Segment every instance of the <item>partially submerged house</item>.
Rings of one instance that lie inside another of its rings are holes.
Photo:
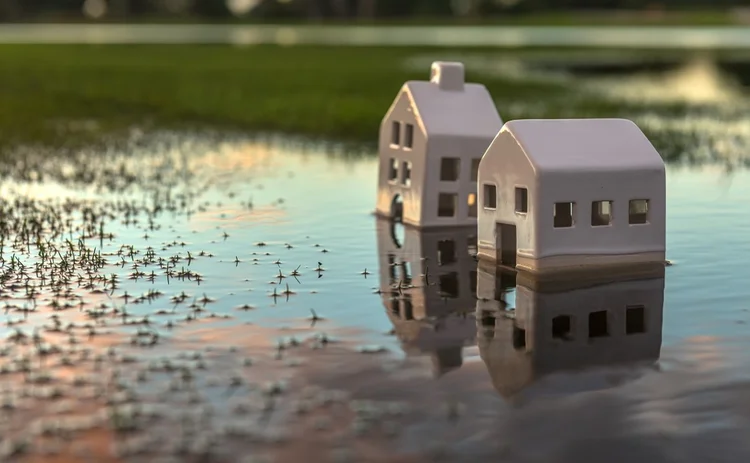
[[[627,278],[609,280],[600,276],[599,281],[577,279],[556,283],[549,289],[532,278],[519,277],[513,302],[496,301],[498,310],[493,310],[480,300],[477,307],[478,344],[481,357],[485,363],[495,387],[504,397],[511,399],[533,387],[542,378],[547,378],[556,373],[565,373],[556,376],[568,390],[589,390],[611,386],[610,375],[614,372],[639,374],[638,366],[643,367],[654,363],[660,357],[664,295],[664,267],[659,271],[645,271],[642,278],[634,274]],[[480,298],[496,294],[496,284],[491,272],[480,271],[478,290]],[[508,305],[516,306],[513,312],[506,311]]]
[[[476,239],[475,229],[463,227],[429,231],[403,226],[380,218],[377,222],[377,233],[379,261],[379,289],[386,312],[406,353],[414,355],[428,354],[432,357],[436,377],[461,366],[464,346],[475,345],[476,333],[476,324],[474,320],[477,269],[474,254]]]
[[[456,62],[433,62],[430,81],[408,81],[403,85],[381,123],[379,138],[379,154],[380,158],[376,214],[417,227],[475,225],[477,220],[477,173],[480,159],[503,124],[491,96],[484,85],[465,82],[464,64]]]
[[[623,119],[567,119],[563,120],[514,120],[506,123],[489,146],[480,163],[478,177],[479,208],[478,213],[478,257],[506,266],[537,273],[542,273],[584,267],[665,262],[666,204],[665,166],[661,157],[645,135],[633,122]]]

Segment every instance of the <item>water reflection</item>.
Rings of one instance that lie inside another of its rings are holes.
[[[475,256],[476,242],[476,229],[472,227],[443,230],[423,231],[377,218],[377,230],[380,288],[382,300],[395,332],[407,355],[429,352],[432,357],[435,377],[462,366],[463,347],[475,343],[476,325],[472,314],[476,301],[477,271]]]
[[[662,324],[665,282],[663,266],[660,272],[650,269],[628,276],[621,275],[615,278],[600,277],[595,281],[588,279],[548,283],[518,274],[515,292],[515,309],[506,299],[512,279],[481,267],[478,282],[477,326],[480,355],[487,367],[494,386],[503,397],[511,399],[556,373],[581,373],[561,376],[553,389],[575,391],[596,389],[613,386],[613,373],[638,374],[638,367],[654,363],[659,358],[662,340]],[[598,369],[594,367],[607,367],[607,371]]]

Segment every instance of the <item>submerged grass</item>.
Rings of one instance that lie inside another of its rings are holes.
[[[379,124],[401,84],[408,79],[424,79],[429,70],[408,70],[403,62],[418,53],[428,53],[438,58],[461,51],[410,48],[300,47],[261,46],[244,48],[224,46],[164,46],[0,45],[0,144],[6,146],[27,143],[35,143],[59,147],[91,142],[131,126],[169,128],[200,126],[295,133],[351,141],[371,141],[375,139]],[[561,84],[473,75],[470,69],[467,78],[485,83],[503,108],[514,108],[514,117],[535,116],[554,116],[570,110],[570,104],[553,105],[546,102],[569,95]],[[585,102],[587,113],[614,114],[618,108],[605,102]],[[543,101],[545,106],[532,112],[523,109]]]

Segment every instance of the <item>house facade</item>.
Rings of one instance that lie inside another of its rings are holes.
[[[502,126],[502,122],[490,94],[482,84],[466,83],[463,63],[453,62],[433,62],[430,81],[409,81],[404,84],[381,123],[379,138],[379,169],[376,214],[420,228],[429,227],[477,225],[477,205],[476,184],[479,161],[490,143]]]
[[[494,311],[486,308],[477,311],[478,343],[480,354],[489,372],[495,387],[505,398],[511,398],[531,387],[541,378],[556,373],[577,371],[583,375],[598,367],[612,368],[651,364],[659,358],[662,340],[662,327],[664,296],[664,267],[659,274],[645,273],[641,279],[636,274],[628,278],[606,280],[601,274],[598,282],[571,280],[563,287],[548,291],[532,277],[525,279],[519,278],[513,303],[497,301],[498,306],[514,306],[513,317],[504,316],[504,310]],[[600,387],[606,378],[600,374],[601,381],[592,381],[591,375],[577,382],[574,377],[570,388],[585,390],[591,386]],[[481,294],[494,292],[494,284],[490,275],[480,275],[478,292]]]
[[[666,187],[664,162],[649,140],[632,121],[621,119],[570,119],[566,120],[520,120],[507,122],[488,148],[480,163],[478,175],[479,210],[478,215],[479,257],[502,265],[536,273],[542,273],[590,267],[664,262],[666,243]]]

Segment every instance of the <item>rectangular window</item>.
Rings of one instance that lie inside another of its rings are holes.
[[[402,185],[409,187],[411,186],[411,162],[405,160],[402,164]]]
[[[438,241],[437,246],[438,250],[437,262],[438,266],[456,263],[457,258],[456,245],[454,240],[442,240]]]
[[[472,159],[471,170],[471,181],[476,182],[478,179],[478,171],[481,158],[474,158],[476,159]]]
[[[408,122],[405,126],[404,141],[404,147],[410,150],[413,146],[414,124],[408,124]]]
[[[441,162],[440,181],[457,181],[459,177],[460,171],[460,158],[442,158]]]
[[[401,271],[402,279],[404,284],[411,284],[412,280],[411,274],[410,263],[405,261],[402,261],[400,265],[401,267]]]
[[[645,309],[643,305],[626,306],[626,334],[633,334],[644,333],[646,332]]]
[[[558,339],[567,340],[571,340],[572,328],[572,320],[571,316],[567,315],[560,315],[552,318],[552,337]]]
[[[397,181],[398,177],[398,171],[399,167],[398,162],[395,158],[391,158],[390,160],[389,173],[389,178],[388,176],[389,181],[393,182]]]
[[[648,223],[649,199],[637,199],[635,200],[630,200],[629,205],[629,224],[644,224]]]
[[[393,121],[392,123],[391,136],[391,144],[393,145],[400,146],[401,140],[401,123],[397,121]]]
[[[402,315],[404,320],[413,320],[414,318],[413,309],[413,305],[410,296],[406,295],[402,301],[403,305],[403,315]]]
[[[568,228],[573,227],[574,223],[575,209],[575,202],[564,202],[562,203],[555,203],[554,210],[554,222],[553,224],[554,228]]]
[[[611,224],[612,220],[612,201],[592,201],[591,224],[593,226],[607,226]]]
[[[471,217],[478,217],[476,193],[470,193],[468,196],[467,200],[468,210],[468,216]]]
[[[496,207],[497,201],[496,186],[491,184],[485,184],[483,187],[483,207],[487,209],[495,209]]]
[[[438,200],[438,217],[455,217],[457,208],[457,194],[453,193],[439,193]]]
[[[526,213],[528,212],[528,192],[526,188],[516,187],[515,190],[515,212]]]
[[[442,297],[447,298],[454,299],[459,297],[459,282],[458,273],[454,272],[449,273],[445,274],[439,276],[439,291]]]
[[[589,328],[589,338],[605,337],[609,336],[608,315],[606,310],[590,313],[588,318]]]

